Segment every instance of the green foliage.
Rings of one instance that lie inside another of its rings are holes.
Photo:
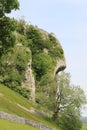
[[[57,82],[56,84],[56,79],[54,79],[49,75],[50,76],[46,75],[41,79],[41,80],[39,84],[37,84],[36,93],[36,102],[40,104],[39,105],[43,106],[45,108],[49,111],[53,111],[55,109],[54,105],[55,106],[56,92]]]
[[[33,61],[33,68],[36,74],[36,79],[39,80],[45,75],[48,73],[52,72],[54,68],[55,62],[48,54],[44,53],[40,53],[40,54],[35,55]]]
[[[59,127],[63,130],[80,130],[82,126],[82,121],[81,123],[80,117],[75,116],[74,113],[72,116],[70,112],[70,116],[68,112],[68,115],[66,114],[67,115],[63,114],[61,116],[59,122]]]
[[[57,83],[55,77],[54,79],[52,75],[54,71],[56,65],[56,61],[58,61],[58,59],[62,59],[64,58],[64,54],[62,48],[60,44],[53,34],[46,34],[40,29],[32,25],[29,25],[22,19],[18,21],[13,19],[11,19],[5,16],[6,13],[10,13],[11,11],[15,9],[15,10],[19,8],[19,2],[16,0],[0,0],[0,54],[0,83],[2,83],[20,94],[24,97],[28,99],[29,99],[30,90],[25,88],[22,88],[22,82],[25,80],[24,73],[29,62],[32,57],[32,68],[35,75],[36,87],[36,102],[40,104],[42,106],[50,110],[51,111],[55,110],[54,117],[57,117],[58,125],[59,125],[61,129],[68,130],[78,130],[81,128],[80,115],[80,109],[82,104],[85,104],[85,98],[83,90],[78,86],[71,86],[69,77],[70,78],[68,74],[63,74],[58,76],[58,86],[57,88]],[[5,98],[6,94],[5,92],[5,96],[0,97],[0,110],[5,110],[9,112],[15,113],[21,116],[41,121],[42,118],[39,118],[30,113],[29,113],[21,108],[15,103],[13,104],[12,100],[14,100],[14,96],[13,99],[9,99]],[[20,98],[20,102],[15,101],[22,105],[21,100]],[[12,96],[10,93],[11,97],[12,98]],[[42,122],[44,122],[43,119]]]
[[[28,63],[31,57],[30,58],[31,53],[29,49],[21,46],[22,47],[17,48],[19,47],[16,47],[16,54],[15,52],[16,60],[15,61],[17,70],[21,73],[22,72],[26,69]]]
[[[7,17],[3,17],[1,18],[0,19],[0,32],[1,30],[0,37],[0,43],[1,49],[0,47],[1,52],[3,52],[13,46],[15,42],[15,37],[13,33],[13,32],[15,29],[15,24],[14,20]]]
[[[31,40],[32,40],[30,47],[32,51],[32,55],[37,54],[38,52],[38,54],[42,52],[44,48],[44,40],[42,35],[38,28],[35,27],[31,25],[27,28],[26,34],[28,39]]]
[[[21,87],[21,83],[22,83],[25,77],[24,76],[24,71],[26,68],[30,58],[30,54],[31,55],[29,50],[25,47],[20,46],[22,47],[21,48],[16,46],[15,45],[14,49],[12,48],[11,50],[7,51],[7,53],[2,55],[1,57],[0,64],[0,82],[12,89],[19,93],[23,96],[29,99],[29,90],[26,89]]]
[[[6,13],[10,13],[14,8],[15,10],[19,8],[19,4],[18,0],[0,0],[0,55],[2,55],[2,53],[6,53],[6,50],[13,46],[15,42],[15,37],[12,32],[15,30],[15,22],[12,18],[11,20],[10,18],[5,16]]]
[[[28,99],[29,99],[30,92],[29,89],[23,88],[21,86],[21,81],[22,83],[21,79],[22,81],[21,74],[20,76],[18,72],[12,72],[8,74],[3,78],[4,79],[0,82],[7,86],[11,89],[17,92],[23,96],[24,97]],[[20,85],[20,86],[19,87],[19,85]]]
[[[23,18],[18,21],[16,21],[17,25],[16,31],[20,33],[21,34],[23,35],[21,36],[26,35],[26,29],[27,25],[24,19]]]
[[[75,86],[70,84],[70,74],[68,73],[63,72],[59,75],[58,76],[58,80],[57,78],[58,85],[57,89],[56,102],[54,116],[54,118],[56,122],[62,129],[63,130],[79,130],[81,126],[80,115],[80,110],[82,105],[86,104],[86,98],[84,92],[79,86]]]
[[[34,75],[35,73],[36,90],[36,102],[42,106],[43,107],[49,110],[54,110],[56,95],[56,91],[57,85],[56,80],[52,75],[54,72],[55,67],[58,60],[58,59],[62,59],[64,58],[64,54],[62,49],[59,43],[55,37],[51,34],[49,34],[35,26],[27,24],[24,19],[20,19],[19,21],[9,18],[5,16],[6,13],[10,13],[14,8],[15,10],[19,8],[19,4],[17,0],[0,0],[0,32],[1,30],[0,37],[0,83],[4,84],[5,85],[11,89],[17,92],[27,99],[29,99],[30,94],[30,90],[28,90],[26,85],[24,89],[22,86],[22,82],[26,80],[25,77],[25,72],[28,64],[31,59],[32,61],[32,68]],[[43,122],[45,121],[42,118],[32,114],[24,110],[17,105],[17,104],[25,106],[26,105],[21,103],[21,99],[18,101],[8,92],[12,99],[5,98],[6,94],[6,92],[4,97],[0,97],[0,110],[4,110],[10,113],[10,112],[24,117],[36,120],[40,120],[38,121]],[[15,99],[15,103],[11,102]],[[51,123],[45,122],[49,124]]]
[[[16,41],[17,39],[16,43],[20,43],[22,45],[26,47],[29,47],[30,43],[30,41],[23,35],[17,34],[17,38]]]
[[[6,76],[5,74],[5,77],[3,78],[3,82],[6,86],[13,87],[17,87],[15,86],[21,85],[21,75],[18,75],[20,74],[16,71],[11,71],[13,72],[8,72]],[[10,85],[9,83],[10,81]]]
[[[6,14],[4,13],[9,13],[13,10],[19,9],[19,4],[18,0],[0,0],[0,17],[2,17]]]
[[[56,60],[57,60],[64,57],[63,51],[59,43],[53,35],[49,34],[45,34],[45,32],[39,29],[38,28],[31,25],[29,26],[27,26],[26,33],[27,38],[30,42],[29,46],[32,52],[32,66],[35,76],[37,85],[36,90],[36,102],[37,102],[41,105],[46,106],[52,108],[53,108],[52,103],[53,103],[54,105],[55,99],[54,101],[52,100],[57,97],[54,96],[56,96],[55,92],[56,81],[53,79],[52,74],[54,71],[56,64]],[[51,104],[50,102],[51,100],[52,102]],[[55,86],[53,86],[54,84]],[[53,90],[53,94],[52,92]],[[50,105],[47,105],[48,104]]]
[[[61,46],[60,47],[60,43],[58,43],[57,39],[51,34],[48,35],[48,36],[51,47],[49,49],[49,53],[52,57],[57,58],[61,58],[61,60],[64,56],[63,50]]]
[[[57,40],[52,34],[48,34],[48,36],[44,38],[44,34],[43,36],[41,32],[39,28],[38,30],[38,28],[31,25],[28,27],[27,25],[27,31],[26,32],[27,38],[32,40],[32,43],[30,47],[31,47],[32,53],[32,54],[41,53],[44,49],[45,47],[47,49],[49,54],[54,58],[63,58],[64,56],[64,54],[61,46],[60,45],[60,44]]]
[[[19,4],[17,0],[9,1],[0,0],[1,4],[2,5],[0,5],[2,9],[1,11],[2,13],[0,19],[0,27],[1,31],[0,36],[0,82],[12,89],[23,95],[25,97],[29,98],[27,95],[28,90],[25,90],[25,89],[21,87],[23,82],[24,80],[25,82],[25,71],[28,64],[31,59],[32,59],[32,69],[35,76],[35,82],[40,85],[37,88],[36,86],[36,91],[37,93],[40,92],[44,94],[44,96],[47,102],[46,103],[50,104],[46,107],[51,106],[52,106],[52,103],[50,103],[50,97],[53,97],[50,95],[54,95],[55,87],[53,86],[55,81],[52,80],[54,80],[52,74],[53,73],[57,62],[55,61],[59,59],[59,58],[63,58],[63,51],[61,48],[61,47],[55,37],[50,34],[48,34],[44,31],[35,26],[27,24],[24,19],[20,19],[19,21],[12,19],[9,18],[5,16],[6,13],[10,13],[12,9],[17,9],[19,8]],[[42,102],[40,98],[40,95],[37,94],[37,99],[41,101],[38,102]],[[40,87],[41,88],[39,92],[39,88]],[[44,101],[44,105],[45,107],[45,103]],[[53,90],[53,94],[52,92]]]
[[[16,71],[11,71],[13,72],[10,72],[6,75],[4,77],[1,81],[1,83],[2,83],[7,86],[11,89],[17,92],[23,96],[24,97],[28,99],[29,99],[30,92],[29,89],[23,88],[21,86],[22,78],[20,74]],[[19,85],[20,85],[20,86],[19,87]]]
[[[31,56],[29,49],[27,48],[28,44],[28,41],[25,36],[21,36],[20,34],[20,38],[16,36],[13,32],[16,29],[17,25],[17,21],[9,18],[5,16],[4,17],[0,17],[0,27],[1,31],[0,36],[0,82],[4,84],[15,91],[19,93],[23,96],[29,99],[29,90],[25,90],[27,89],[21,87],[21,83],[22,83],[25,77],[23,75],[24,71],[26,68],[30,58],[30,54]],[[12,9],[17,9],[19,5],[17,0],[13,0],[15,1],[0,1],[1,3],[0,5],[4,7],[1,8],[4,8],[3,13],[4,16],[6,12],[7,13],[11,12]],[[16,41],[21,43],[21,47],[19,46],[14,46],[14,45]],[[24,45],[25,47],[22,46]]]

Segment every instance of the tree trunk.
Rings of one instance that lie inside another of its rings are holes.
[[[58,109],[54,112],[53,117],[53,118],[56,124],[57,123],[58,125],[59,115],[59,110]]]

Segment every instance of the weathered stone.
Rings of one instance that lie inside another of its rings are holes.
[[[1,119],[5,119],[11,121],[21,123],[25,124],[25,119],[16,115],[12,115],[4,112],[0,112],[0,117]]]
[[[30,91],[30,101],[31,99],[34,103],[35,101],[35,80],[32,70],[32,59],[33,58],[29,59],[29,61],[27,65],[26,69],[24,73],[25,80],[22,82],[22,87],[27,87]],[[63,59],[58,58],[60,59],[56,59],[56,63],[57,63],[52,74],[53,79],[54,78],[56,74],[60,71],[64,70],[66,68],[66,64],[65,57],[63,57]],[[49,33],[41,29],[38,30],[41,32],[41,33],[44,39],[47,39],[49,34]],[[56,37],[53,35],[55,34],[51,34],[55,37],[59,47],[62,48],[61,44],[60,43]],[[43,51],[44,53],[49,54],[49,50],[46,48],[44,48]],[[36,28],[37,30],[37,27]]]
[[[57,62],[56,67],[55,67],[53,76],[54,78],[56,74],[61,71],[65,69],[66,67],[66,63],[65,59],[59,59]]]
[[[34,127],[38,128],[42,130],[56,130],[52,128],[50,128],[47,126],[41,123],[31,120],[24,118],[20,117],[16,115],[9,114],[5,112],[0,111],[0,119],[4,119],[14,122],[25,124],[30,125]]]
[[[35,81],[34,77],[31,66],[32,62],[32,60],[30,60],[27,65],[26,69],[24,73],[25,79],[22,83],[23,88],[24,87],[27,87],[30,91],[30,98],[34,103],[35,101]]]

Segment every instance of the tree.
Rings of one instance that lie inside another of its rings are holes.
[[[82,126],[82,123],[79,116],[77,116],[74,114],[71,116],[67,116],[68,110],[66,114],[63,114],[62,112],[59,122],[59,127],[63,130],[80,130]]]
[[[60,123],[60,119],[63,119],[65,123],[65,120],[69,118],[69,122],[70,120],[74,120],[73,116],[74,118],[75,116],[79,123],[80,112],[81,106],[86,103],[86,99],[84,93],[84,91],[79,87],[81,86],[75,86],[70,84],[70,74],[65,72],[63,72],[59,74],[57,80],[58,85],[56,99],[55,111],[53,116],[55,121],[59,123]],[[70,122],[75,126],[72,121]],[[72,129],[70,130],[76,130],[74,129],[76,128]]]
[[[0,0],[0,17],[6,16],[5,15],[5,13],[9,13],[13,10],[16,9],[14,10],[19,9],[19,4],[18,0]]]
[[[14,31],[16,26],[14,25],[16,25],[14,20],[4,15],[7,13],[10,13],[14,8],[15,10],[19,8],[19,4],[18,0],[0,0],[0,56],[4,51],[5,50],[11,46],[13,46],[15,42],[15,38],[12,32]]]

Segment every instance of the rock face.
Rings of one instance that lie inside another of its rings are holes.
[[[32,70],[32,61],[31,59],[27,65],[26,71],[24,73],[25,79],[22,83],[22,87],[27,87],[30,91],[30,101],[31,99],[34,103],[35,101],[35,80]],[[64,70],[66,67],[66,63],[65,59],[61,60],[63,59],[59,59],[57,62],[54,72],[52,75],[53,75],[53,79],[57,73]]]
[[[17,27],[13,33],[15,37],[14,47],[13,44],[13,42],[11,48],[9,48],[4,46],[0,46],[0,83],[1,83],[19,93],[23,96],[34,102],[35,102],[35,93],[37,99],[41,99],[40,96],[41,92],[40,94],[41,90],[43,94],[43,97],[49,98],[50,89],[49,91],[45,88],[47,84],[49,86],[49,90],[51,85],[48,84],[48,82],[53,81],[55,76],[59,71],[64,70],[66,66],[63,49],[62,48],[60,43],[57,39],[54,34],[48,32],[35,26],[26,24],[25,23],[24,21],[18,21],[17,26]],[[1,44],[4,45],[3,41],[1,41]],[[8,41],[7,37],[6,36],[6,41]],[[23,22],[22,24],[20,23]],[[26,88],[28,89],[23,89]],[[35,92],[36,89],[36,94]],[[4,54],[3,52],[4,50]],[[6,50],[6,54],[5,52]],[[36,82],[36,86],[35,84]]]
[[[22,87],[25,87],[29,89],[30,91],[30,101],[31,99],[34,103],[35,101],[35,81],[34,76],[32,72],[32,66],[31,68],[32,61],[31,59],[27,65],[27,67],[24,73],[25,80],[22,82]]]
[[[25,87],[29,89],[30,91],[30,101],[31,99],[34,103],[35,101],[35,86],[36,88],[35,83],[36,79],[35,78],[32,71],[32,58],[31,58],[28,63],[26,69],[24,73],[25,80],[22,82],[22,87]],[[66,67],[66,61],[64,56],[61,60],[61,58],[56,59],[56,66],[54,68],[54,72],[53,70],[52,77],[54,78],[56,74],[60,72],[61,71],[63,71]],[[49,50],[46,48],[44,48],[43,51],[45,54],[49,55]],[[46,38],[48,34],[46,31],[46,33],[42,31],[45,39],[45,36]],[[61,49],[62,47],[58,40],[56,39],[58,44],[60,47]]]
[[[65,58],[63,59],[59,59],[57,62],[54,72],[53,77],[55,77],[55,75],[59,73],[59,72],[64,70],[66,67],[66,62]]]
[[[37,39],[39,40],[41,38],[36,37],[36,40],[37,42],[33,43],[33,47],[35,47],[33,49],[37,48],[35,49],[37,50],[34,55],[35,56],[39,55],[38,56],[42,53],[46,53],[44,54],[52,56],[51,55],[50,53],[52,53],[52,55],[54,55],[54,51],[55,51],[56,55],[55,53],[56,56],[55,55],[56,65],[54,67],[53,73],[51,73],[53,78],[54,78],[57,73],[65,69],[66,67],[66,63],[62,48],[61,44],[60,43],[56,37],[52,34],[52,35],[45,31],[41,29],[35,28],[34,29],[35,33],[37,30],[41,32],[38,32],[42,34],[43,41],[44,39],[45,41],[44,45],[45,44],[47,44],[45,43],[49,44],[44,46],[40,41],[38,43]],[[28,100],[33,100],[31,101],[35,102],[35,89],[36,87],[35,82],[37,82],[36,78],[33,73],[32,71],[32,67],[34,71],[34,69],[32,65],[32,61],[35,62],[32,60],[33,58],[32,50],[33,51],[30,47],[31,54],[31,58],[30,58],[24,73],[24,80],[22,82],[22,87],[25,87],[30,90],[30,99]],[[34,67],[36,67],[38,72],[39,69],[38,68],[42,69],[41,70],[42,72],[44,67],[45,69],[45,65],[43,68],[43,64],[41,57],[40,57],[38,61],[38,57],[37,60],[38,62],[40,59],[40,62],[42,62],[41,64],[38,64]],[[39,43],[41,48],[38,47],[37,44],[39,45]],[[50,66],[48,65],[53,63],[51,63],[49,63],[46,67]],[[60,53],[56,53],[57,51]],[[20,44],[17,45],[21,46]],[[53,58],[54,60],[54,57],[50,57]],[[50,38],[49,36],[50,34]],[[50,69],[49,71],[51,71]],[[46,73],[48,73],[47,71]],[[43,50],[40,50],[41,49]]]

